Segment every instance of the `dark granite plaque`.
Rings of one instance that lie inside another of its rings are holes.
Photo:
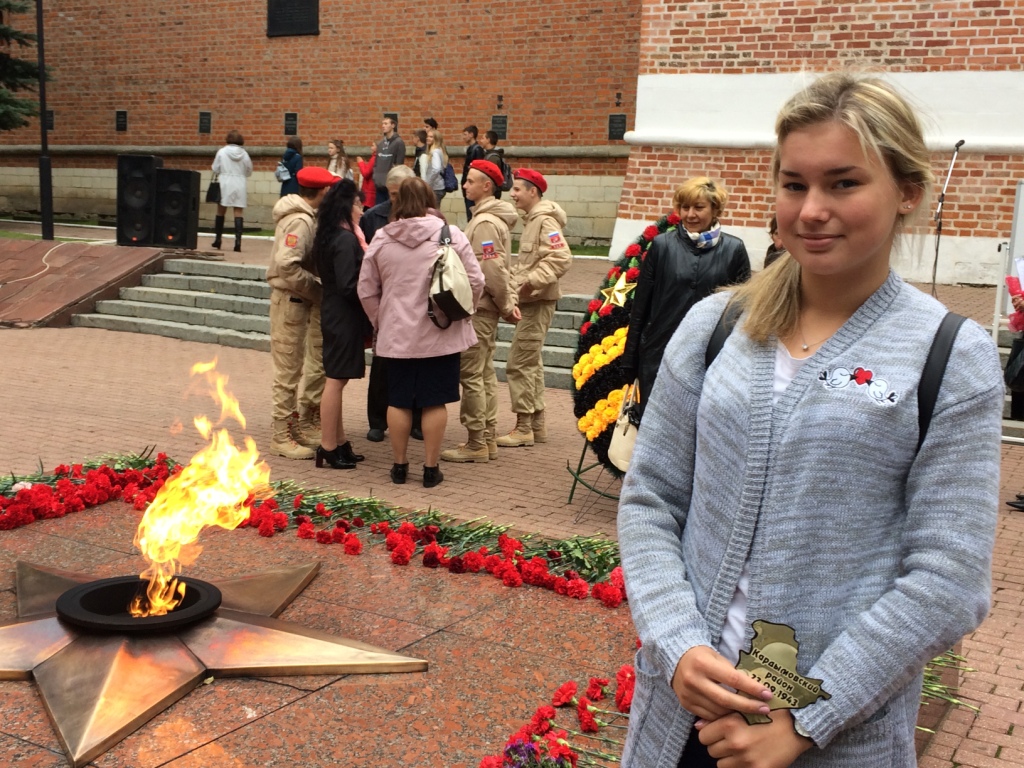
[[[289,136],[294,136],[298,134],[298,113],[286,112],[284,115],[284,135]]]
[[[55,120],[54,111],[49,109],[45,111],[45,127],[47,131],[54,131]]]
[[[622,140],[626,131],[627,119],[627,115],[623,114],[610,114],[608,120],[608,140]]]
[[[128,112],[125,110],[116,110],[115,115],[115,130],[118,132],[126,132],[128,129]]]
[[[203,112],[202,110],[199,114],[199,128],[198,130],[200,134],[210,134],[212,131],[212,112]]]
[[[391,118],[393,121],[397,132],[399,122],[399,114],[392,112],[384,112],[383,115],[384,118]]]
[[[500,140],[507,140],[508,120],[508,115],[492,115],[491,120],[491,130],[495,132]]]
[[[319,35],[319,0],[268,0],[267,37],[286,36]]]

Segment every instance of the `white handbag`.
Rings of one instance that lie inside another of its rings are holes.
[[[623,473],[628,470],[638,431],[637,420],[634,410],[640,399],[639,384],[638,379],[629,389],[620,406],[620,410],[615,425],[608,451],[608,460]]]

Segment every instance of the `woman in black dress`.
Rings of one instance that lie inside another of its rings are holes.
[[[622,365],[629,380],[638,376],[642,404],[649,398],[666,346],[683,318],[696,303],[726,285],[745,282],[751,275],[750,261],[742,240],[721,231],[719,220],[727,200],[726,189],[707,177],[697,177],[689,180],[678,187],[673,196],[673,207],[680,220],[678,227],[657,236],[652,242],[641,268],[634,296]]]
[[[351,469],[365,457],[355,453],[345,434],[343,423],[342,394],[349,379],[363,377],[365,373],[364,343],[373,331],[357,295],[358,278],[366,244],[358,223],[363,208],[359,191],[353,181],[345,179],[336,183],[325,197],[318,211],[318,223],[313,246],[313,254],[323,286],[321,321],[323,336],[323,360],[326,382],[321,404],[322,441],[316,452],[316,467],[326,465],[336,469]]]

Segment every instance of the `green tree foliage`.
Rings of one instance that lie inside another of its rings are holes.
[[[29,13],[30,5],[20,0],[0,0],[0,130],[11,130],[28,125],[28,118],[38,115],[38,106],[36,100],[19,96],[19,92],[32,91],[38,86],[39,72],[37,63],[32,59],[18,58],[21,53],[35,43],[36,35],[24,32],[11,26],[11,15]]]

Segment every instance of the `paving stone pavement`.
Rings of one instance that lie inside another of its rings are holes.
[[[269,444],[271,367],[268,353],[91,329],[0,330],[0,472],[31,473],[41,461],[45,467],[104,454],[138,450],[153,444],[180,460],[187,460],[203,443],[190,422],[197,413],[213,413],[213,404],[201,389],[190,392],[189,367],[216,356],[248,420],[248,432],[262,448]],[[368,459],[355,471],[316,470],[311,463],[266,456],[274,476],[359,496],[374,495],[409,508],[435,507],[464,519],[484,516],[518,529],[553,536],[614,534],[616,504],[579,488],[572,504],[566,503],[571,479],[565,464],[578,462],[582,441],[575,429],[570,392],[548,390],[549,443],[531,448],[502,449],[499,460],[485,465],[443,465],[446,481],[432,490],[423,489],[418,482],[422,451],[414,441],[411,447],[412,472],[407,486],[392,486],[387,477],[391,461],[387,443],[375,444],[365,441],[365,380],[350,382],[345,399],[346,425],[356,448]],[[962,645],[972,671],[962,677],[960,697],[980,707],[979,715],[963,709],[951,713],[918,763],[923,768],[1024,766],[1024,513],[1001,508],[993,571],[993,605],[989,618]],[[993,289],[940,287],[938,296],[953,309],[986,323],[991,321]],[[1003,500],[1024,489],[1024,448],[1004,445],[1001,482]],[[571,292],[592,293],[607,262],[581,260],[571,276]],[[463,436],[455,405],[450,409],[446,445],[453,445]],[[499,386],[501,428],[512,428],[507,388]],[[598,484],[617,492],[619,483],[604,475]]]

